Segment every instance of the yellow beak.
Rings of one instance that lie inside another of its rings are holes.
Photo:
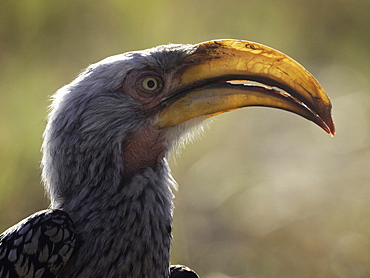
[[[331,114],[331,102],[323,89],[316,79],[296,61],[282,53],[266,46],[246,41],[228,40],[206,42],[196,45],[196,49],[188,58],[179,72],[179,88],[165,100],[161,103],[161,109],[155,121],[156,127],[163,128],[179,124],[196,117],[205,116],[209,117],[232,110],[249,106],[264,106],[278,108],[295,113],[317,124],[332,136],[335,132],[334,125]]]

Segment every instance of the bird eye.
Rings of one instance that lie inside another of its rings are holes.
[[[153,91],[157,90],[160,86],[160,84],[159,80],[155,77],[147,77],[143,79],[141,83],[143,89],[149,91]]]

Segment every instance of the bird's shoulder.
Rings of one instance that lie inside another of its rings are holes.
[[[61,210],[45,210],[36,213],[23,220],[10,228],[0,235],[0,277],[55,277],[64,266],[70,257],[75,247],[76,237],[72,220],[67,213]]]
[[[199,278],[199,276],[191,269],[186,266],[182,265],[171,265],[170,269],[170,273],[169,278]]]

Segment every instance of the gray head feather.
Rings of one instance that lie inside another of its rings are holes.
[[[184,57],[192,51],[192,47],[180,45],[169,45],[157,47],[142,51],[131,52],[110,57],[90,66],[73,81],[56,92],[52,99],[51,111],[48,118],[48,123],[44,135],[42,167],[43,171],[43,179],[46,189],[49,193],[53,207],[57,207],[67,199],[82,193],[89,187],[99,186],[106,190],[119,186],[124,168],[122,157],[122,144],[127,134],[145,124],[145,119],[140,110],[140,103],[127,94],[123,94],[119,90],[128,72],[134,69],[151,68],[163,72],[167,72],[179,65]],[[180,131],[187,130],[185,125],[174,129],[180,129],[168,137],[175,141]]]

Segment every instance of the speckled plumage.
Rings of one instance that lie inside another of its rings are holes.
[[[32,215],[6,231],[0,235],[0,277],[24,277],[28,278],[37,277],[55,277],[65,265],[71,256],[74,249],[76,240],[74,226],[68,214],[60,210],[45,210]]]

